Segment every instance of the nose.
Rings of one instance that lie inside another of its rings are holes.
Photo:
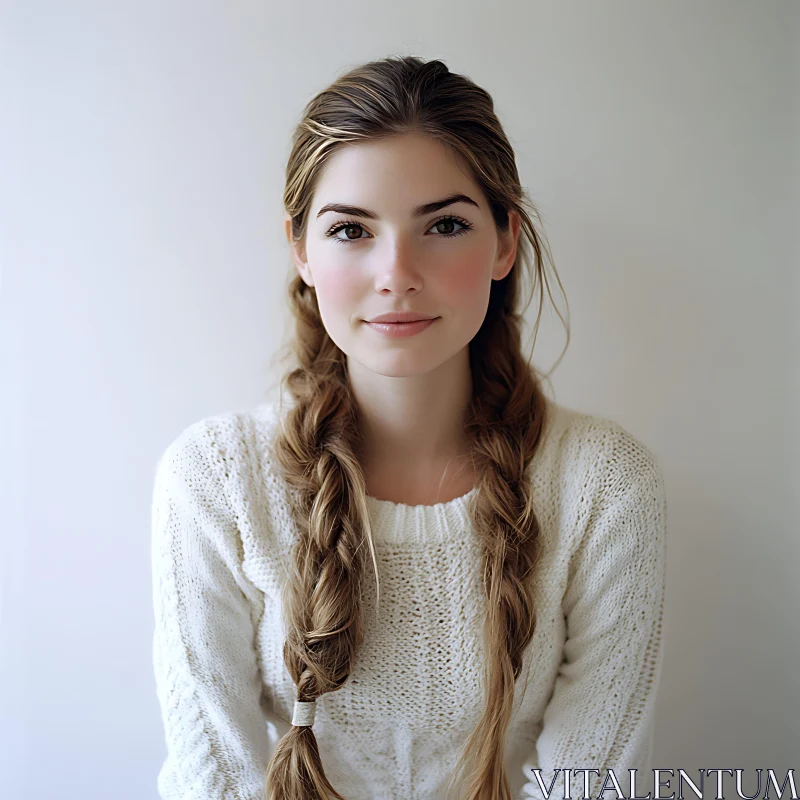
[[[423,287],[423,280],[420,268],[420,258],[409,241],[403,237],[397,237],[389,248],[381,254],[376,252],[376,256],[380,259],[380,265],[376,278],[376,290],[383,294],[404,294],[410,292],[419,292]]]

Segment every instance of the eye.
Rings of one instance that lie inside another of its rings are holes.
[[[347,221],[336,226],[328,230],[325,235],[337,242],[348,243],[364,237],[358,237],[354,239],[348,238],[339,238],[336,234],[342,230],[351,230],[356,229],[363,230],[362,226],[359,223],[351,221]]]
[[[445,224],[450,225],[455,224],[461,226],[461,229],[448,233],[441,233],[437,238],[453,238],[462,234],[469,232],[473,227],[468,221],[449,215],[447,215],[435,221],[431,227],[435,227]],[[353,221],[345,221],[334,226],[326,232],[325,236],[334,240],[334,241],[347,244],[358,241],[366,237],[347,238],[341,238],[336,235],[340,230],[357,229],[363,231],[363,227],[360,223]]]

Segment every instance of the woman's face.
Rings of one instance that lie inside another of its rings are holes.
[[[509,233],[499,237],[488,205],[479,187],[464,173],[451,153],[435,139],[414,133],[379,141],[343,146],[325,164],[311,203],[305,244],[293,247],[293,256],[303,280],[315,289],[323,324],[332,340],[348,357],[379,374],[398,377],[430,372],[467,346],[479,329],[487,311],[491,282],[505,277],[513,265],[519,228],[518,216],[512,212]],[[366,323],[376,316],[396,311],[410,311],[438,318],[419,333],[405,337],[389,337]],[[414,209],[459,194],[466,198],[416,216]],[[358,207],[359,211],[326,210],[329,205]],[[286,235],[291,245],[290,222],[286,214]]]

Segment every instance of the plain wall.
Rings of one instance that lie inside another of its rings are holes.
[[[800,5],[791,2],[387,3],[4,2],[0,15],[0,239],[3,406],[0,728],[0,796],[19,800],[156,800],[155,776],[166,753],[151,664],[150,504],[155,460],[178,431],[203,416],[260,402],[279,376],[270,362],[287,325],[284,286],[290,262],[282,225],[283,176],[293,127],[309,97],[358,62],[393,54],[439,58],[488,89],[517,154],[522,181],[540,210],[571,314],[571,344],[552,378],[558,402],[617,420],[653,449],[664,468],[668,497],[668,574],[665,643],[653,766],[694,771],[706,767],[796,769],[800,743],[798,524],[800,293],[797,240],[800,67]],[[565,346],[565,331],[548,305],[533,360],[547,371]]]

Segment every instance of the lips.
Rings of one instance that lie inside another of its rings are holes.
[[[435,316],[427,315],[416,312],[392,312],[380,315],[366,321],[372,323],[381,323],[388,324],[407,323],[423,321],[428,321],[436,318]]]
[[[392,338],[403,338],[415,335],[431,326],[439,317],[418,320],[411,322],[384,322],[364,321],[368,327],[382,335]]]
[[[374,323],[391,324],[406,324],[415,322],[428,321],[433,318],[423,317],[416,317],[418,318],[398,319],[375,318],[375,319],[369,321]]]

